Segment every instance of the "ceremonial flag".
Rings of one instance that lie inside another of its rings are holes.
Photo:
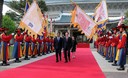
[[[24,10],[25,14],[28,10],[30,6],[30,2],[29,4],[28,0],[26,0],[25,11]]]
[[[96,21],[99,26],[97,27],[100,28],[104,26],[106,26],[106,22],[108,21],[108,16],[107,5],[105,0],[102,0],[96,8],[94,15],[94,16],[95,23]]]
[[[94,34],[96,30],[97,26],[97,25],[85,12],[78,6],[76,6],[74,10],[76,12],[72,13],[76,15],[72,15],[71,21],[73,24],[77,24],[80,29],[81,31],[82,29],[82,33],[84,33],[88,38],[92,38],[92,37]],[[74,17],[73,18],[73,16],[74,16]]]
[[[124,16],[122,16],[118,24],[119,27],[123,22],[124,20]]]
[[[42,35],[43,30],[44,28],[42,26],[42,14],[40,9],[37,3],[35,2],[37,1],[33,1],[33,2],[24,16],[20,23],[20,27],[24,29],[25,27],[26,31],[27,29],[29,33],[30,31],[32,36],[33,35],[37,36],[37,34]]]
[[[52,32],[52,19],[51,17],[50,24],[50,32]]]
[[[44,28],[44,32],[42,33],[44,33],[44,37],[47,37],[48,35],[48,15],[44,15],[43,13],[43,23],[42,27]]]
[[[48,34],[46,26],[44,28],[43,36],[46,37],[47,37]]]

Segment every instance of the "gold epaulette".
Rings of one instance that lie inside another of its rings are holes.
[[[126,32],[123,32],[122,35],[125,35],[127,38],[127,36]]]

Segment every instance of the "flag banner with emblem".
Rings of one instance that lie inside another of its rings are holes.
[[[94,15],[94,17],[95,23],[96,21],[99,26],[98,28],[100,28],[104,26],[106,26],[106,22],[108,21],[108,16],[107,5],[105,0],[102,0],[96,8]]]
[[[92,37],[94,34],[97,28],[97,24],[83,11],[79,6],[76,6],[74,10],[76,12],[72,13],[76,15],[72,15],[71,21],[73,24],[77,24],[79,28],[80,31],[81,29],[83,34],[84,33],[88,38],[92,38]],[[73,18],[74,18],[74,19],[73,20]]]
[[[23,30],[25,27],[25,29],[29,31],[27,32],[31,32],[31,35],[35,35],[36,37],[37,34],[42,35],[42,33],[44,29],[42,26],[42,20],[43,22],[42,18],[42,14],[40,9],[37,3],[35,2],[37,1],[33,1],[32,5],[30,7],[24,16],[20,23],[20,26]]]
[[[52,19],[51,17],[50,24],[50,32],[52,32],[52,27],[53,29],[52,24]]]
[[[25,14],[28,10],[30,6],[30,3],[27,1],[26,0],[25,11],[24,10]]]

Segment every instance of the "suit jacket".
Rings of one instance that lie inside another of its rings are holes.
[[[67,40],[66,41],[66,37],[64,37],[63,42],[63,48],[66,49],[70,50],[72,46],[72,40],[69,36]]]
[[[56,36],[54,39],[54,48],[56,49],[60,49],[61,51],[63,44],[63,40],[60,36],[59,42]]]

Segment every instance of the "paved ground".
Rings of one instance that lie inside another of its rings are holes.
[[[124,67],[126,67],[125,71],[119,71],[115,69],[119,67],[118,66],[114,66],[110,65],[113,63],[109,63],[106,59],[105,61],[105,57],[104,59],[100,54],[96,52],[96,49],[91,49],[94,56],[97,62],[102,70],[106,76],[106,78],[128,78],[128,64]]]
[[[126,66],[126,70],[124,71],[117,71],[116,68],[118,67],[113,67],[111,64],[113,63],[108,63],[108,61],[104,59],[101,55],[96,52],[96,49],[91,49],[94,57],[95,57],[96,60],[102,70],[106,76],[106,78],[128,78],[128,63]],[[24,61],[22,57],[22,62],[20,63],[14,63],[13,64],[14,60],[13,58],[10,63],[12,65],[8,66],[0,66],[0,71],[6,70],[9,69],[18,67],[24,65],[34,62],[38,60],[43,59],[50,56],[54,55],[56,53],[52,53],[47,55],[39,57],[32,59],[31,57],[31,60],[25,61]]]

